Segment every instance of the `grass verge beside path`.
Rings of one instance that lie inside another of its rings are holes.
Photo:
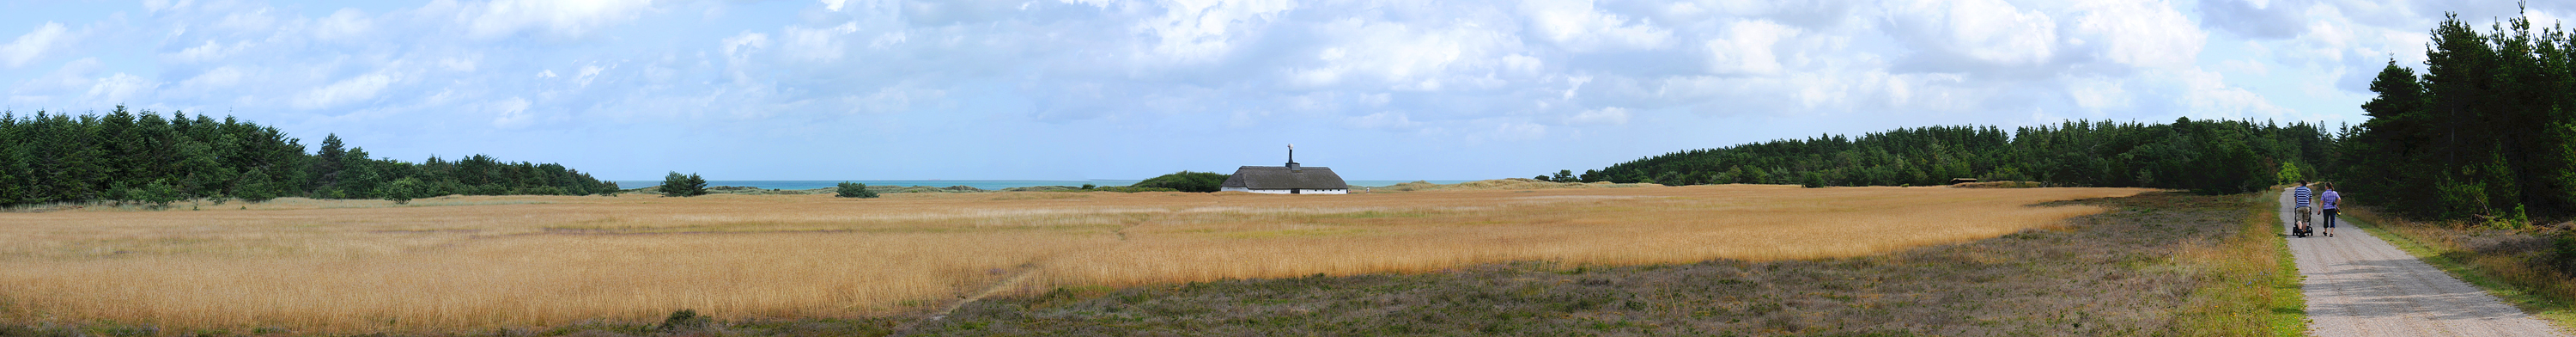
[[[2511,232],[2456,228],[2452,226],[2413,222],[2387,218],[2369,210],[2349,210],[2337,218],[2339,222],[2368,232],[2454,277],[2476,286],[2523,311],[2548,321],[2562,332],[2576,333],[2576,289],[2559,289],[2552,291],[2544,287],[2570,288],[2576,285],[2564,284],[2565,276],[2536,269],[2529,265],[2530,251],[2547,247],[2530,247],[2537,238]]]
[[[2306,336],[2308,322],[2301,278],[2281,229],[2277,191],[2246,196],[2254,206],[2241,221],[2243,230],[2227,236],[2212,251],[2187,251],[2180,258],[2183,265],[2200,265],[2212,268],[2204,273],[2209,279],[2203,280],[2192,296],[2196,306],[2184,308],[2178,318],[2184,335],[2245,336]]]
[[[1527,263],[1490,265],[1431,273],[1225,281],[1125,288],[1067,288],[1036,296],[990,299],[962,308],[944,320],[918,325],[917,335],[1880,335],[2161,335],[2240,336],[2304,334],[2305,321],[2295,268],[2276,232],[2275,203],[2250,195],[2216,196],[2152,193],[2134,197],[2072,201],[2115,208],[2109,213],[2072,219],[2065,228],[2032,230],[1969,243],[1920,248],[1882,256],[1815,260],[1758,262],[1722,260],[1682,265],[1607,267]]]

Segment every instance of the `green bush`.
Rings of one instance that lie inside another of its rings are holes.
[[[377,195],[386,200],[393,201],[397,204],[404,204],[417,197],[425,196],[427,185],[414,178],[405,177],[378,187]]]
[[[876,198],[880,196],[877,193],[868,189],[864,184],[845,181],[837,185],[836,192],[836,197],[849,198]]]
[[[127,192],[127,197],[152,204],[157,207],[165,207],[171,203],[182,199],[178,190],[161,180],[156,180],[140,188]]]
[[[706,328],[712,320],[710,317],[700,315],[691,309],[684,309],[673,312],[660,324],[654,328],[659,331],[666,333],[697,330]]]
[[[658,190],[666,197],[688,197],[708,194],[706,182],[702,177],[694,173],[685,176],[674,171],[668,174]]]
[[[1181,171],[1176,173],[1151,178],[1129,186],[1139,188],[1163,188],[1186,192],[1216,192],[1222,190],[1222,184],[1231,177],[1229,175],[1206,172]]]

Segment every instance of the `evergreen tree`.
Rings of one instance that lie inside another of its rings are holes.
[[[666,197],[689,197],[707,194],[705,180],[695,173],[683,175],[673,171],[666,176],[658,190]]]

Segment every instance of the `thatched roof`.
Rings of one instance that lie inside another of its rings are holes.
[[[1327,167],[1304,166],[1297,171],[1292,171],[1286,166],[1242,166],[1221,185],[1225,187],[1240,187],[1252,189],[1348,189],[1346,182]]]

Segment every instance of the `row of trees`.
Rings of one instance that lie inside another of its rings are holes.
[[[2070,121],[2059,125],[2020,128],[2008,136],[1994,127],[1936,127],[1903,129],[1857,137],[1826,136],[1669,153],[1576,174],[1568,169],[1539,179],[1561,181],[1650,182],[1668,184],[1757,183],[1849,186],[1938,184],[1953,178],[2039,181],[2057,185],[2172,188],[2211,193],[2238,193],[2303,177],[2343,182],[2337,187],[2363,196],[2362,203],[2413,218],[2436,220],[2479,220],[2495,224],[2529,224],[2533,218],[2561,219],[2576,217],[2576,34],[2559,27],[2536,27],[2525,16],[2510,17],[2482,32],[2452,14],[2432,30],[2423,72],[2390,62],[2369,85],[2376,97],[2360,107],[2371,119],[2359,125],[2332,129],[2321,125],[2178,120],[2170,124]]]
[[[2535,29],[2526,17],[2516,16],[2482,34],[2453,14],[2432,30],[2423,74],[2390,62],[2369,86],[2378,95],[2361,107],[2372,119],[2360,125],[2346,146],[2352,160],[2351,166],[2336,173],[2348,183],[2343,187],[2357,194],[2371,195],[2370,204],[2413,217],[2445,219],[2483,219],[2500,223],[2527,223],[2528,216],[2564,217],[2576,214],[2576,140],[2576,40],[2561,28]]]
[[[1814,186],[1891,186],[1944,184],[1955,178],[2038,181],[2070,186],[2141,187],[2185,189],[2208,193],[2239,193],[2278,183],[2283,169],[2313,177],[2318,170],[2339,167],[2337,147],[2344,133],[2320,125],[2299,123],[2285,125],[2247,121],[2194,121],[2184,117],[2170,124],[2118,123],[2107,121],[2068,121],[2058,125],[2019,128],[2009,135],[1997,127],[1947,126],[1902,129],[1866,134],[1857,138],[1833,135],[1668,153],[1576,174],[1568,169],[1538,179],[1575,182],[1656,183],[1674,185],[1738,183],[1799,184]]]
[[[307,153],[305,146],[275,128],[237,120],[173,112],[167,117],[148,111],[134,112],[120,105],[105,115],[76,115],[41,112],[23,118],[12,112],[0,112],[0,205],[98,201],[166,203],[199,198],[259,201],[282,197],[405,199],[448,194],[492,195],[509,194],[585,195],[615,192],[616,186],[560,165],[504,162],[481,154],[452,161],[432,157],[420,164],[372,157],[362,148],[345,146],[336,135],[326,136],[317,152]]]

